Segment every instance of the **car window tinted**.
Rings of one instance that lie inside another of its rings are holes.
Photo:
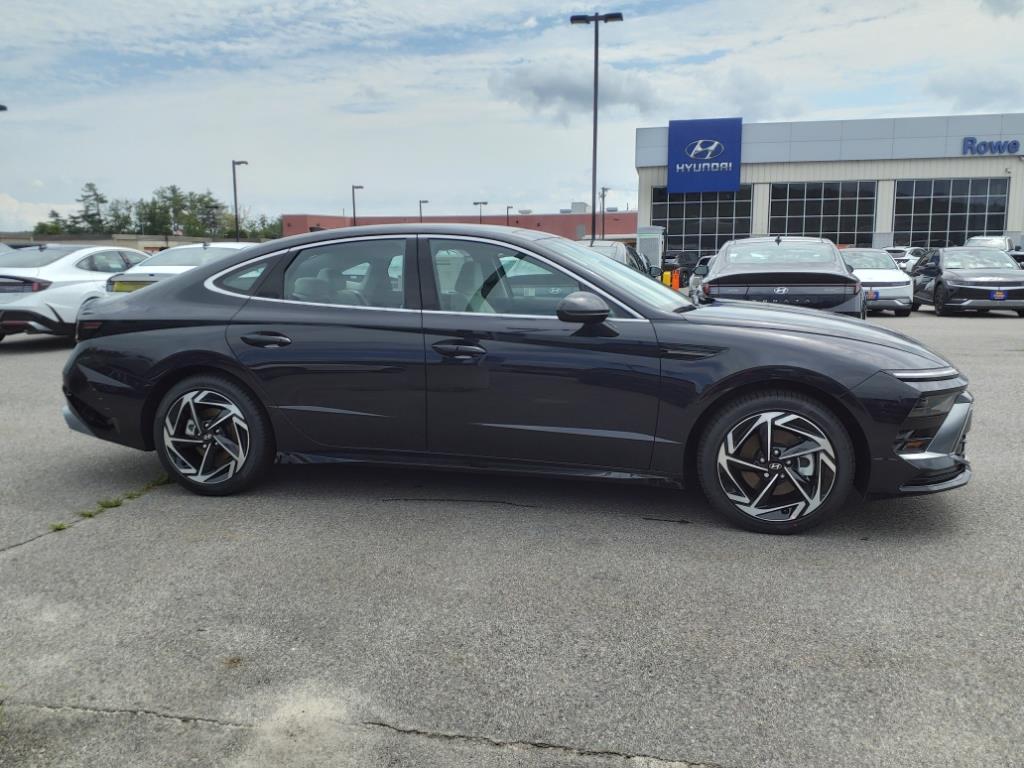
[[[268,261],[246,266],[236,270],[219,279],[215,284],[224,289],[238,293],[247,295],[251,294],[255,285],[268,267]]]
[[[134,266],[149,258],[149,255],[138,252],[121,250],[120,252],[122,257],[129,266]]]
[[[77,265],[81,268],[89,271],[107,273],[115,273],[123,271],[126,267],[125,263],[118,251],[101,251],[92,254]]]
[[[835,253],[829,245],[822,243],[793,243],[784,241],[778,244],[773,241],[752,243],[738,243],[730,246],[724,255],[727,262],[731,264],[757,265],[805,263],[824,264],[836,262]]]
[[[71,247],[49,246],[43,249],[36,248],[14,249],[0,253],[0,267],[21,268],[36,268],[48,265],[78,249]]]
[[[578,281],[560,270],[511,248],[482,242],[433,239],[430,243],[431,259],[438,291],[439,306],[443,311],[500,314],[555,316],[559,302],[574,291],[585,290]]]
[[[872,251],[843,250],[842,254],[845,262],[854,269],[870,269],[889,270],[898,268],[890,255],[884,251]]]
[[[404,266],[405,238],[395,239],[356,241],[326,245],[307,249],[299,253],[285,271],[283,299],[314,303],[385,308],[401,308],[405,306],[404,283]]]
[[[194,267],[211,261],[226,254],[237,254],[240,249],[211,246],[206,248],[190,246],[167,249],[152,256],[146,261],[146,266],[183,266]]]

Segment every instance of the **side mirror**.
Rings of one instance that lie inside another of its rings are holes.
[[[610,314],[610,309],[603,299],[593,293],[578,291],[568,295],[560,301],[556,308],[557,316],[561,321],[569,323],[595,324],[604,322]]]
[[[662,267],[653,265],[649,267],[648,273],[651,277],[656,278],[660,278],[662,274]]]
[[[693,274],[700,277],[704,277],[708,275],[709,271],[709,268],[707,264],[695,267]]]
[[[855,270],[853,266],[847,263],[846,266],[848,273],[853,274]]]

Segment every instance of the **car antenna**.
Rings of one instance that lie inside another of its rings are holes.
[[[202,243],[202,247],[206,250],[209,246],[210,245],[209,242],[205,241]]]
[[[777,235],[775,239],[776,246],[777,245],[781,245],[782,240],[781,235]]]

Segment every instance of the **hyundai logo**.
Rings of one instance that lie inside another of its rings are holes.
[[[776,287],[773,291],[777,294],[787,294],[789,289],[787,288],[789,287]]]
[[[698,139],[688,144],[685,149],[685,154],[690,158],[694,160],[711,160],[718,157],[725,151],[725,146],[718,140]]]

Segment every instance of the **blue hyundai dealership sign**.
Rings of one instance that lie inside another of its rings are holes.
[[[737,191],[740,185],[742,118],[673,121],[669,123],[667,188],[669,193]]]

